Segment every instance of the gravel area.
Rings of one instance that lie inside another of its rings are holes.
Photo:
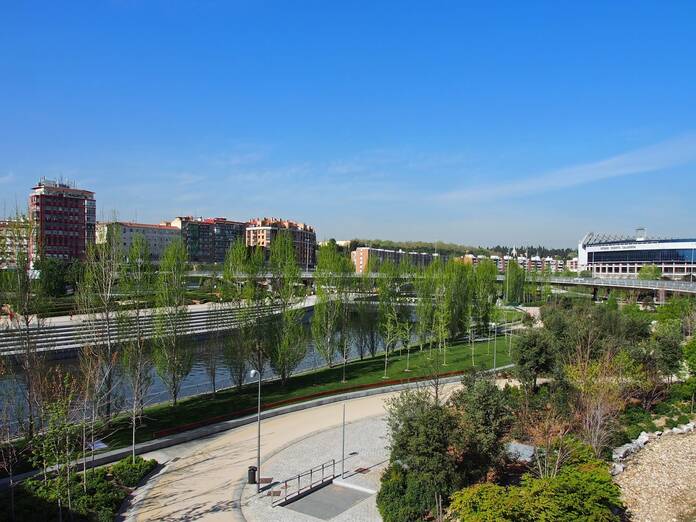
[[[686,434],[673,434],[665,435],[647,445],[626,463],[625,471],[614,479],[621,488],[623,500],[629,510],[632,520],[638,522],[683,522],[696,520],[696,431]]]

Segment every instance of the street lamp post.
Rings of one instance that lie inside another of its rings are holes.
[[[256,482],[257,486],[257,493],[261,492],[260,491],[261,467],[260,464],[260,453],[261,431],[261,419],[260,415],[261,411],[261,373],[255,370],[251,370],[250,375],[252,379],[258,375],[258,385],[257,408],[257,478]]]

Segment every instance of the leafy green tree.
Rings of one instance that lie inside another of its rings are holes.
[[[658,280],[662,277],[661,269],[657,266],[653,264],[649,264],[641,267],[638,273],[638,279],[643,280]]]
[[[532,328],[524,331],[518,336],[512,355],[516,374],[526,389],[536,391],[539,376],[551,372],[557,362],[557,352],[552,334],[541,328]]]
[[[344,284],[342,280],[344,263],[342,256],[332,244],[321,246],[318,253],[317,268],[315,275],[316,299],[311,325],[311,329],[315,348],[329,367],[333,366],[335,355],[341,348],[340,332],[344,325],[344,304],[338,295],[340,286]]]
[[[158,374],[167,387],[172,405],[176,406],[183,379],[188,375],[192,367],[193,359],[191,350],[185,344],[185,336],[187,332],[188,312],[186,300],[187,253],[182,241],[178,239],[169,244],[162,257],[158,276],[155,287],[155,322],[156,344],[154,352],[155,367]]]
[[[435,308],[434,299],[436,275],[441,269],[440,261],[436,261],[424,268],[417,276],[414,281],[415,290],[417,299],[416,304],[416,331],[418,336],[420,352],[422,351],[425,343],[430,340],[432,333],[433,318]]]
[[[691,406],[690,410],[693,415],[694,411],[694,407],[696,402],[696,338],[692,338],[684,347],[684,358],[687,375],[687,380],[683,383],[690,398],[690,402]]]
[[[234,322],[224,337],[223,360],[232,380],[240,390],[247,372],[253,339],[254,324],[253,315],[253,307],[254,297],[257,292],[258,282],[255,278],[255,263],[250,262],[250,255],[243,238],[238,238],[231,246],[226,255],[222,275],[222,295],[225,308],[229,308]]]
[[[474,278],[475,298],[474,305],[476,322],[479,333],[487,333],[488,328],[495,303],[497,292],[497,277],[498,273],[497,266],[493,261],[486,259],[477,265]]]
[[[505,279],[503,283],[505,301],[509,304],[521,304],[524,300],[525,276],[525,272],[515,260],[510,260],[507,264],[505,272]]]
[[[61,297],[65,295],[68,282],[68,275],[69,265],[62,261],[56,259],[45,257],[41,257],[35,264],[35,269],[40,272],[40,281],[44,295],[55,298]]]
[[[452,394],[448,405],[455,410],[459,428],[455,436],[455,446],[460,450],[459,472],[467,483],[472,483],[483,479],[488,471],[502,463],[506,451],[502,439],[510,430],[513,420],[513,415],[504,392],[497,387],[494,381],[471,374],[463,378],[463,387]]]
[[[435,510],[438,498],[445,498],[463,484],[457,471],[455,455],[449,451],[456,428],[456,419],[450,409],[441,404],[434,403],[426,390],[405,391],[387,403],[387,421],[390,437],[390,463],[381,480],[381,487],[377,497],[377,504],[384,522],[418,521]]]
[[[275,338],[270,347],[270,365],[280,378],[282,385],[286,384],[288,378],[305,356],[307,349],[302,321],[304,314],[302,309],[295,306],[301,297],[301,288],[300,271],[295,255],[292,238],[288,232],[281,232],[276,237],[271,246],[270,261],[271,271],[273,275],[273,300],[279,311],[274,324]]]

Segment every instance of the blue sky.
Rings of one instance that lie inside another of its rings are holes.
[[[387,2],[212,2],[208,1],[0,2],[0,203],[6,209],[25,202],[29,188],[40,176],[68,178],[97,192],[98,214],[155,223],[183,213],[245,219],[268,214],[314,223],[321,239],[359,237],[451,241],[468,244],[525,243],[572,247],[586,231],[627,232],[640,225],[656,235],[696,236],[696,37],[696,3],[692,2]]]

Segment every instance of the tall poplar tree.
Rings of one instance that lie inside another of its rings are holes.
[[[155,367],[158,374],[167,387],[173,405],[177,404],[182,382],[191,370],[193,359],[191,350],[185,344],[185,337],[187,333],[188,313],[186,302],[186,283],[187,261],[186,250],[181,240],[177,239],[168,245],[162,257],[155,287],[155,321],[156,343],[154,354]]]

